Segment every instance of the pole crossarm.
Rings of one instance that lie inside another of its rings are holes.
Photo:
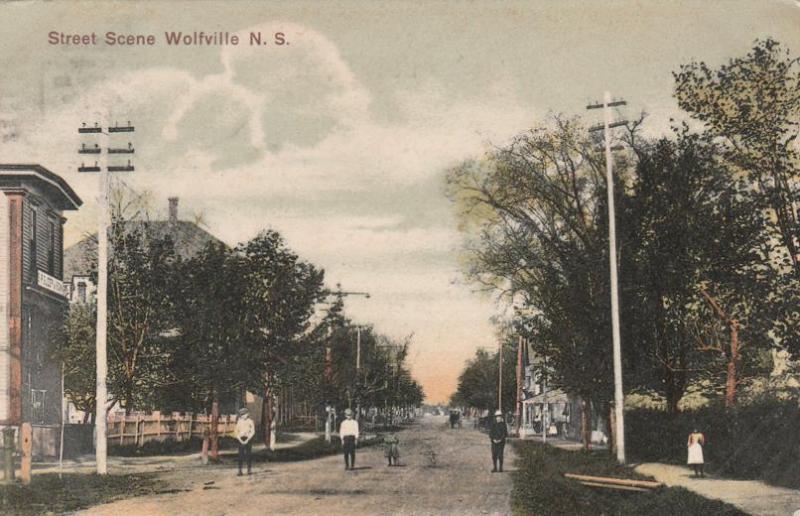
[[[627,101],[620,99],[616,100],[613,100],[607,103],[602,103],[598,101],[592,104],[587,105],[586,108],[588,110],[595,109],[599,109],[607,107],[615,107],[625,105],[627,105]]]
[[[613,128],[623,126],[627,126],[628,122],[627,120],[618,120],[608,124],[608,128]],[[606,124],[598,124],[590,127],[589,130],[590,132],[603,131],[606,129]]]

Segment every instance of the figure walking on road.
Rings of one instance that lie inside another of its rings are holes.
[[[252,438],[255,432],[255,428],[253,420],[249,416],[249,410],[243,407],[239,412],[239,417],[236,424],[236,435],[239,442],[238,463],[238,476],[242,476],[242,472],[243,462],[246,461],[247,465],[247,474],[251,475],[252,455]]]
[[[399,439],[395,434],[391,434],[384,438],[384,454],[388,461],[388,466],[397,466],[399,457]]]
[[[357,421],[353,419],[353,411],[349,408],[344,411],[346,419],[341,423],[339,433],[344,454],[345,466],[345,470],[353,470],[355,465],[356,447],[359,436],[359,426]]]
[[[687,464],[693,468],[695,477],[704,477],[704,461],[703,446],[705,443],[705,439],[702,433],[701,433],[695,428],[693,432],[689,435],[687,444],[688,454]]]
[[[489,435],[491,442],[491,447],[493,466],[492,472],[503,472],[503,467],[504,449],[507,436],[508,436],[506,423],[503,418],[501,409],[495,412],[495,420],[490,424]]]

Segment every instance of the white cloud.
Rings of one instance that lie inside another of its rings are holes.
[[[14,143],[4,160],[39,162],[63,175],[86,201],[86,207],[69,217],[67,244],[95,227],[96,176],[77,174],[78,123],[96,114],[95,106],[113,106],[111,120],[135,121],[136,171],[125,180],[134,187],[155,192],[158,199],[179,195],[183,212],[203,211],[212,231],[231,244],[245,240],[267,225],[279,230],[298,253],[328,270],[329,283],[340,281],[349,289],[371,290],[372,300],[347,302],[356,317],[375,322],[378,329],[398,337],[416,331],[417,367],[428,376],[450,371],[445,383],[452,388],[460,364],[478,347],[492,340],[487,319],[493,307],[450,281],[457,275],[456,263],[447,261],[459,243],[458,236],[445,220],[429,228],[404,223],[433,207],[429,205],[385,206],[379,203],[397,189],[440,177],[445,168],[482,150],[488,142],[501,143],[530,124],[533,114],[516,98],[511,81],[500,79],[480,98],[456,98],[432,80],[414,89],[393,92],[398,117],[386,121],[370,114],[372,96],[325,35],[295,24],[278,22],[252,28],[266,34],[279,30],[286,32],[292,49],[227,47],[221,53],[222,72],[199,77],[178,69],[150,67],[97,83],[71,103],[55,107],[23,129],[26,137]],[[343,192],[359,192],[358,201],[369,206],[368,215],[349,211],[347,206],[334,203]],[[315,203],[335,205],[334,213],[315,213]],[[294,198],[295,204],[272,205],[276,198]],[[456,360],[443,369],[431,365],[441,360]]]

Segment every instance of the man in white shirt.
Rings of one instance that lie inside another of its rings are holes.
[[[349,408],[344,411],[346,419],[341,423],[339,433],[344,454],[345,464],[345,469],[350,470],[354,469],[356,447],[359,436],[359,426],[357,421],[353,419],[353,411]]]
[[[249,416],[249,411],[245,408],[239,409],[239,417],[236,424],[236,436],[239,442],[238,465],[238,476],[242,476],[242,469],[243,461],[246,460],[247,464],[247,474],[251,475],[252,453],[252,438],[255,432],[255,428],[253,420]]]

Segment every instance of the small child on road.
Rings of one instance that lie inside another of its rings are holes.
[[[388,461],[388,466],[397,466],[399,457],[399,441],[398,437],[394,434],[390,434],[384,438],[384,454]]]

